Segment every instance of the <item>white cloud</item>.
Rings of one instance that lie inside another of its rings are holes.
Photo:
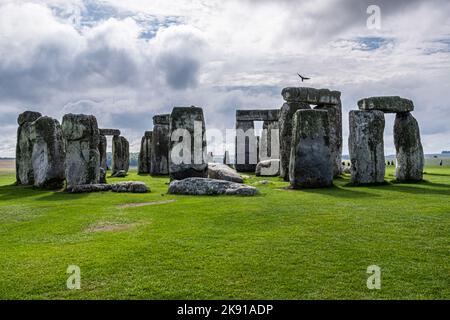
[[[376,31],[366,29],[366,8],[370,1],[340,0],[305,1],[285,0],[209,1],[75,0],[5,0],[0,6],[0,123],[7,123],[23,110],[34,109],[60,119],[65,112],[87,112],[96,114],[101,126],[120,127],[133,146],[138,145],[140,135],[150,128],[153,114],[169,111],[175,105],[198,105],[204,107],[208,127],[234,127],[235,108],[273,108],[282,106],[280,91],[285,86],[299,85],[296,73],[301,72],[313,77],[308,85],[342,90],[344,104],[344,132],[347,132],[347,111],[356,108],[356,101],[363,97],[378,95],[400,95],[415,100],[415,114],[421,124],[426,152],[434,152],[449,148],[450,125],[447,120],[450,116],[444,93],[449,92],[450,44],[450,4],[446,1],[378,1],[382,11],[382,30]],[[14,124],[1,128],[0,155],[14,155],[15,128]],[[391,129],[387,129],[386,152],[393,153]],[[388,126],[392,125],[392,119],[388,118]]]

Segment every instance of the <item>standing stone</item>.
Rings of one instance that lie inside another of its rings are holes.
[[[254,131],[254,121],[242,121],[238,120],[240,121],[236,121],[236,126],[237,134],[235,148],[235,169],[239,172],[254,172],[258,161],[258,143],[257,138]],[[243,135],[240,140],[238,130],[245,135],[245,140]]]
[[[419,126],[417,120],[409,113],[400,113],[396,114],[394,129],[394,139],[396,150],[396,157],[397,161],[396,170],[396,177],[398,181],[420,181],[423,179],[424,157],[423,147],[422,146]]]
[[[229,151],[225,151],[223,160],[223,164],[230,165],[231,165],[229,153]]]
[[[208,167],[206,149],[205,123],[202,108],[191,106],[193,107],[177,107],[173,108],[170,118],[170,130],[171,136],[169,152],[169,173],[171,180],[180,180],[191,177],[201,177],[206,178],[208,175]]]
[[[333,168],[331,159],[330,136],[330,128],[328,115],[327,111],[321,110],[300,110],[295,113],[293,123],[292,145],[290,159],[289,174],[291,187],[295,189],[300,188],[313,188],[328,187],[332,185],[333,177]]]
[[[169,113],[164,115],[157,115],[153,117],[153,130],[151,146],[151,158],[150,175],[166,175],[170,172],[168,170],[169,148],[169,142],[170,138],[169,127],[169,121],[170,117]]]
[[[112,176],[115,176],[118,172],[123,171],[127,173],[129,169],[129,143],[124,137],[120,136],[114,136],[112,146]]]
[[[18,120],[19,127],[17,133],[16,158],[16,183],[19,185],[34,185],[34,176],[32,162],[32,157],[33,145],[30,139],[30,133],[31,123],[33,122],[42,116],[39,112],[27,111],[19,115]]]
[[[261,161],[273,159],[279,159],[280,155],[279,154],[280,150],[279,149],[279,121],[263,121],[263,129],[261,135],[259,147],[259,153],[258,151],[259,156],[258,163]],[[272,147],[276,147],[276,149],[272,150]]]
[[[41,188],[55,189],[63,187],[65,178],[65,148],[61,126],[58,121],[49,117],[41,117],[31,124],[30,137],[33,145],[32,160],[32,165],[34,177],[34,187]]]
[[[151,153],[152,137],[152,133],[151,131],[147,131],[141,140],[141,147],[139,155],[138,173],[141,174],[148,174],[150,173],[151,161]]]
[[[385,172],[385,167],[384,144],[383,137],[385,125],[384,112],[375,110],[373,111],[355,111],[350,111],[349,118],[350,127],[349,142],[349,148],[351,164],[351,183],[358,185],[361,184],[374,184],[384,182]]]
[[[77,185],[94,184],[99,183],[100,173],[100,154],[98,149],[99,143],[99,131],[97,121],[95,117],[91,115],[75,114],[68,114],[63,117],[62,128],[63,134],[66,144],[65,176],[68,190]]]
[[[279,121],[279,125],[280,131],[279,135],[280,141],[280,175],[285,181],[289,181],[289,167],[291,147],[292,137],[292,129],[293,117],[296,111],[306,109],[311,109],[310,105],[306,103],[298,102],[287,102],[282,105]]]
[[[333,168],[333,173],[334,177],[340,176],[342,173],[342,168],[341,164],[342,158],[342,146],[343,142],[342,133],[342,105],[339,97],[339,103],[334,105],[318,105],[313,109],[320,110],[324,110],[328,111],[329,120],[330,126],[330,144],[332,156]]]
[[[100,164],[100,178],[99,182],[102,183],[106,183],[107,163],[107,137],[101,134],[99,136],[99,144]]]

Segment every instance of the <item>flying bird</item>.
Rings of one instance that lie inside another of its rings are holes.
[[[304,82],[304,80],[310,80],[310,78],[306,77],[303,76],[298,73],[297,73],[300,78],[301,78],[302,82]]]

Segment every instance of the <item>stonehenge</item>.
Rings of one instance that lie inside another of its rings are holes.
[[[169,142],[170,138],[169,125],[170,114],[165,114],[161,115],[157,115],[153,117],[153,126],[151,148],[151,158],[150,175],[165,175],[169,174]]]
[[[281,109],[236,110],[235,170],[230,162],[230,153],[225,151],[222,163],[213,163],[213,153],[207,153],[205,120],[202,107],[174,107],[170,114],[153,115],[153,130],[145,132],[141,140],[138,168],[138,174],[169,175],[171,182],[169,192],[176,194],[234,194],[251,195],[256,194],[252,187],[242,185],[243,179],[238,172],[255,172],[256,176],[279,176],[290,183],[292,189],[329,187],[333,185],[333,178],[347,172],[351,175],[350,182],[355,185],[383,184],[385,176],[384,135],[386,113],[395,114],[394,137],[396,160],[388,163],[396,166],[395,177],[398,182],[417,182],[423,180],[424,156],[419,124],[412,114],[414,107],[413,101],[396,96],[363,98],[357,103],[359,110],[352,110],[349,114],[349,168],[342,160],[342,110],[341,95],[339,91],[301,87],[290,87],[282,89],[282,96],[285,101]],[[95,116],[80,114],[65,114],[61,123],[38,112],[27,111],[19,115],[16,151],[16,184],[41,188],[61,189],[65,185],[67,192],[88,192],[105,191],[128,192],[144,192],[145,184],[139,183],[106,184],[107,160],[107,136],[112,136],[112,177],[126,177],[130,166],[130,145],[119,129],[99,129]],[[261,136],[255,135],[255,121],[263,122]]]
[[[171,180],[180,180],[191,177],[202,177],[206,178],[208,174],[208,169],[206,145],[205,124],[202,108],[192,106],[190,107],[177,107],[173,108],[170,118],[170,134],[171,138],[169,144],[169,175]]]
[[[138,174],[148,174],[150,173],[151,163],[151,158],[152,136],[152,131],[146,131],[144,135],[141,140],[141,144],[139,156],[138,170]]]
[[[385,161],[383,136],[385,125],[384,112],[377,110],[370,111],[352,110],[349,115],[350,130],[349,137],[349,150],[351,162],[351,184],[359,185],[383,183],[385,176]]]
[[[112,160],[112,171],[111,175],[116,177],[118,172],[123,171],[128,172],[129,168],[129,142],[124,137],[120,136],[114,136],[112,144],[112,151],[113,155]]]
[[[396,150],[396,157],[397,161],[396,170],[396,179],[401,182],[410,181],[420,181],[423,179],[424,157],[423,146],[422,148],[419,126],[417,120],[413,117],[411,113],[408,112],[404,113],[397,113],[394,126],[394,142]]]
[[[34,177],[32,161],[33,144],[30,138],[31,133],[31,129],[32,123],[42,116],[39,112],[27,111],[19,115],[18,120],[19,127],[17,133],[16,156],[16,183],[19,185],[34,185]]]
[[[292,143],[289,170],[290,184],[293,189],[306,188],[313,188],[328,187],[332,185],[333,181],[333,168],[332,155],[330,145],[330,128],[328,112],[324,110],[298,110],[294,115],[293,124]]]
[[[63,135],[66,142],[65,172],[66,184],[66,188],[69,190],[75,186],[87,184],[95,184],[99,183],[100,177],[100,154],[98,149],[99,143],[99,133],[97,121],[95,117],[91,115],[75,114],[68,114],[63,117],[62,126]]]

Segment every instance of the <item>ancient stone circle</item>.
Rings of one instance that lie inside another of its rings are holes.
[[[201,107],[174,107],[171,114],[153,115],[153,131],[146,131],[141,141],[138,174],[169,175],[171,182],[168,193],[181,194],[206,194],[255,195],[258,189],[242,184],[243,180],[239,172],[253,172],[258,176],[278,176],[289,182],[292,189],[331,187],[334,179],[342,174],[342,112],[341,93],[336,91],[303,87],[289,87],[282,90],[282,96],[285,102],[280,109],[248,110],[236,110],[236,136],[234,164],[230,163],[229,150],[225,151],[223,163],[212,163],[213,155],[207,152],[205,117]],[[56,120],[36,112],[26,111],[18,116],[16,159],[16,177],[18,185],[31,185],[37,188],[59,189],[63,187],[70,192],[89,192],[104,191],[127,192],[147,192],[148,188],[141,182],[124,182],[117,184],[107,184],[107,135],[112,137],[112,154],[111,177],[125,177],[129,169],[129,143],[119,129],[100,129],[94,115],[68,114],[64,116],[61,124]],[[351,183],[358,185],[384,183],[385,171],[384,144],[385,113],[395,113],[394,137],[396,150],[396,180],[403,182],[421,181],[423,177],[424,157],[418,122],[411,113],[415,109],[412,100],[397,97],[371,97],[358,101],[359,110],[351,110],[349,116],[349,143]],[[255,121],[263,121],[261,137],[255,134]],[[181,141],[187,143],[188,149],[178,149]]]

